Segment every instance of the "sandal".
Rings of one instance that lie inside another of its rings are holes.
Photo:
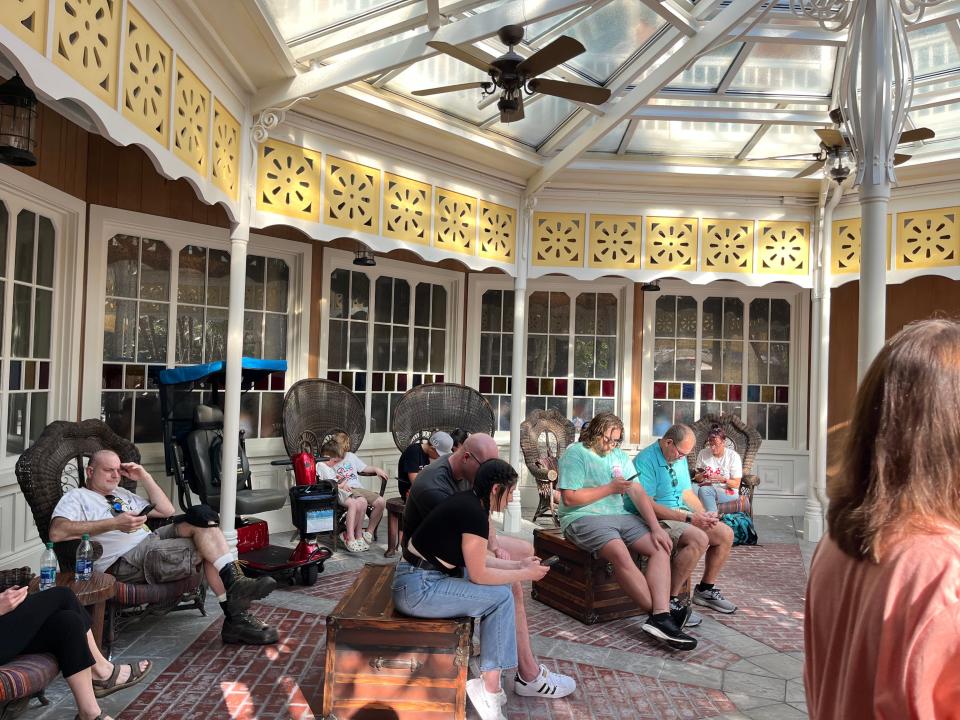
[[[366,549],[362,540],[347,540],[344,532],[339,535],[340,541],[349,552],[357,553],[362,552]]]
[[[111,674],[106,680],[100,680],[94,679],[92,682],[95,697],[101,698],[140,682],[146,675],[152,667],[152,663],[148,660],[146,661],[147,665],[144,670],[139,669],[142,660],[132,663],[115,663]],[[130,668],[130,675],[126,681],[120,684],[118,681],[120,670],[125,665]]]

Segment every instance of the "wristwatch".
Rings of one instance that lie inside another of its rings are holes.
[[[693,523],[692,522],[692,514],[688,512],[685,517],[685,522],[689,524]]]

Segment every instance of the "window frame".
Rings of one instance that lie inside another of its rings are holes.
[[[375,296],[376,280],[383,275],[407,280],[410,284],[410,303],[411,321],[409,327],[410,376],[417,371],[413,370],[414,315],[416,285],[421,282],[444,286],[447,291],[447,306],[444,378],[446,382],[461,382],[463,375],[463,344],[464,314],[462,310],[464,298],[464,273],[378,257],[375,266],[367,267],[353,266],[353,253],[324,247],[322,269],[320,327],[320,344],[318,352],[318,376],[326,379],[328,370],[329,331],[330,277],[334,270],[360,271],[369,276],[371,297]],[[374,433],[367,431],[364,446],[373,449],[394,448],[392,432]],[[375,309],[371,303],[368,313],[367,353],[368,363],[367,373],[372,373]],[[363,393],[362,399],[368,429],[370,424],[372,401],[372,382]]]
[[[703,300],[708,297],[730,297],[740,299],[744,304],[745,312],[753,299],[780,299],[789,303],[791,310],[791,331],[790,338],[791,352],[789,376],[790,396],[798,401],[788,403],[788,440],[763,440],[763,452],[793,453],[807,449],[808,376],[806,360],[809,356],[809,320],[810,290],[778,282],[757,288],[728,284],[693,285],[677,280],[660,280],[660,293],[648,293],[643,309],[642,348],[640,393],[641,401],[640,426],[640,445],[645,446],[657,438],[652,433],[653,390],[656,299],[662,295],[683,295],[696,298],[698,311],[697,358],[703,341],[700,332]],[[744,359],[748,356],[746,349],[748,328],[744,323]],[[747,404],[745,396],[742,404],[745,409]],[[744,377],[749,372],[744,365]]]
[[[176,356],[176,323],[178,300],[179,253],[187,244],[231,251],[230,229],[99,206],[91,204],[89,218],[89,251],[87,271],[88,295],[86,299],[84,363],[84,386],[81,400],[82,414],[86,417],[99,417],[103,352],[103,337],[107,244],[113,236],[122,234],[162,241],[171,249],[167,350],[167,367],[173,367]],[[309,298],[312,261],[312,245],[266,236],[251,231],[247,248],[247,254],[283,259],[290,268],[288,295],[287,368],[284,391],[296,381],[308,375],[310,304],[303,298]],[[250,438],[245,443],[249,457],[285,455],[282,438]],[[137,443],[145,462],[164,462],[162,443]]]

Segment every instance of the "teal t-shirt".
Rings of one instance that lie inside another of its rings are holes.
[[[671,464],[677,482],[674,486],[674,478],[657,440],[649,446],[637,454],[633,461],[633,465],[646,492],[653,502],[672,509],[687,509],[682,499],[683,492],[692,488],[686,455]],[[624,506],[630,511],[636,513],[636,509],[629,497],[624,496]]]
[[[621,472],[624,477],[631,477],[629,456],[622,450],[617,447],[602,457],[578,441],[566,449],[559,462],[559,481],[557,487],[561,490],[576,490],[601,486],[610,482],[615,467],[619,466]],[[593,515],[623,515],[625,512],[623,496],[615,493],[589,504],[572,507],[565,506],[561,499],[558,511],[561,527],[564,531],[570,523],[582,517]]]

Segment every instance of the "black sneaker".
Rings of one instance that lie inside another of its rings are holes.
[[[697,640],[683,633],[670,615],[655,617],[650,615],[642,626],[642,630],[673,648],[680,650],[691,650],[697,647]]]
[[[692,614],[692,604],[684,604],[678,599],[671,598],[670,603],[670,615],[677,627],[683,629],[686,627]]]
[[[241,564],[237,561],[233,561],[221,569],[219,573],[226,590],[228,606],[231,612],[238,615],[246,610],[252,601],[261,599],[269,595],[277,586],[276,580],[269,576],[262,576],[255,578],[249,578],[244,575]]]
[[[276,629],[268,626],[248,612],[242,612],[225,618],[221,634],[222,642],[227,643],[258,645],[274,644],[278,642],[278,634]]]

